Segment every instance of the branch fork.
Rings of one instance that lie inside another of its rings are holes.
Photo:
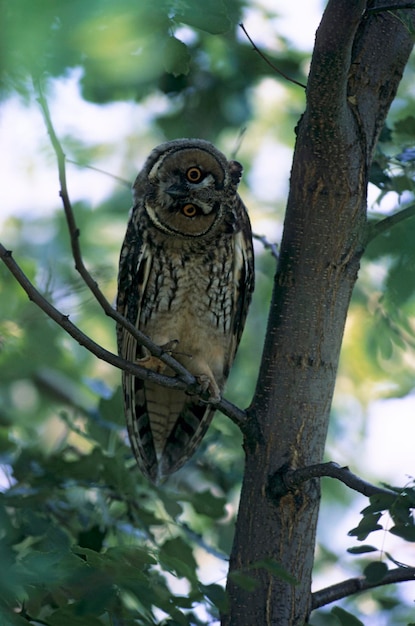
[[[272,497],[278,499],[286,495],[290,492],[294,492],[305,483],[315,478],[328,477],[335,478],[350,488],[367,497],[380,494],[385,495],[397,495],[395,491],[383,487],[379,487],[366,481],[355,474],[347,467],[343,467],[334,462],[325,462],[304,467],[297,469],[291,469],[286,465],[282,466],[270,479],[269,484],[269,492]]]

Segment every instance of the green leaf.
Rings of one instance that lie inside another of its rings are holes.
[[[29,574],[32,579],[32,584],[40,583],[46,585],[57,585],[68,575],[68,571],[65,571],[65,565],[61,551],[43,552],[33,550],[22,559],[21,563],[24,568]]]
[[[159,491],[159,496],[163,503],[164,507],[166,511],[173,519],[177,519],[183,512],[183,508],[181,504],[175,498],[170,496],[169,493],[162,490]]]
[[[388,299],[392,305],[400,307],[413,296],[413,288],[415,280],[415,260],[413,254],[402,250],[400,257],[393,265],[390,269],[387,278],[385,286]],[[394,324],[399,323],[399,317],[393,316],[392,321]]]
[[[179,577],[184,577],[190,580],[197,580],[196,571],[197,565],[191,547],[179,536],[173,539],[167,540],[160,549],[160,560],[167,569]]]
[[[125,563],[141,572],[143,570],[143,566],[148,565],[156,565],[157,562],[153,555],[145,547],[133,546],[117,546],[108,548],[105,555],[115,563]]]
[[[352,554],[360,554],[379,551],[376,547],[369,545],[365,544],[365,545],[348,548],[347,551],[348,552]]]
[[[415,525],[410,525],[403,524],[401,525],[396,525],[389,529],[389,532],[404,539],[406,541],[411,542],[415,542]]]
[[[366,566],[364,570],[364,574],[369,582],[373,583],[377,583],[381,581],[388,572],[388,567],[386,563],[377,561],[378,562],[373,562]]]
[[[415,116],[410,115],[402,119],[396,121],[394,125],[394,131],[397,133],[407,135],[412,138],[415,134]]]
[[[384,529],[381,525],[377,523],[381,516],[381,512],[377,514],[372,514],[364,516],[357,527],[349,531],[348,534],[350,536],[356,536],[360,540],[364,540],[371,532]]]
[[[219,34],[229,32],[231,25],[224,3],[220,0],[205,0],[199,3],[193,2],[189,2],[187,6],[185,4],[175,16],[175,20],[189,25],[213,34]]]
[[[102,621],[94,616],[90,615],[85,616],[77,615],[78,604],[73,604],[69,606],[59,609],[48,617],[48,623],[52,626],[102,626]]]
[[[106,560],[105,554],[99,553],[92,549],[85,547],[81,547],[75,546],[72,551],[77,555],[84,557],[86,562],[93,567],[98,569],[103,568]]]
[[[220,611],[222,613],[227,614],[229,607],[229,599],[225,589],[217,584],[204,585],[200,584],[199,586],[201,591]]]
[[[331,610],[331,614],[335,616],[338,620],[341,626],[364,626],[364,624],[357,618],[353,615],[347,611],[340,607],[335,607]]]
[[[103,531],[97,524],[84,531],[81,531],[78,536],[78,543],[80,547],[88,548],[97,552],[100,552],[103,544],[103,541],[107,533]]]
[[[195,493],[189,500],[197,513],[205,515],[213,519],[217,519],[221,518],[225,515],[226,511],[225,512],[226,499],[222,497],[216,496],[209,490],[204,491],[199,493]]]
[[[169,37],[164,47],[164,67],[166,71],[176,77],[182,75],[187,75],[189,71],[190,54],[186,45],[181,41],[173,37]]]

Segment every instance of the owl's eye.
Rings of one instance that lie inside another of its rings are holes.
[[[190,218],[195,216],[197,212],[197,208],[194,204],[188,203],[183,206],[181,210],[182,210],[183,215]]]
[[[189,182],[197,183],[198,182],[202,179],[202,171],[197,167],[193,166],[188,169],[186,173],[186,177]]]

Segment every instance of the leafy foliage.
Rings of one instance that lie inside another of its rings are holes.
[[[349,531],[349,536],[355,536],[359,541],[363,541],[372,533],[376,531],[387,531],[399,537],[405,541],[415,541],[415,520],[414,515],[415,503],[413,482],[402,489],[390,487],[391,493],[380,494],[370,497],[370,504],[361,511],[362,518],[357,527]],[[389,570],[387,563],[379,558],[385,558],[401,568],[409,566],[398,561],[387,552],[383,553],[373,546],[365,545],[349,548],[348,552],[352,554],[365,554],[376,553],[378,560],[366,561],[364,566],[363,573],[367,580],[372,583],[377,583],[381,581]],[[396,496],[391,492],[396,491]],[[392,520],[392,526],[388,520]],[[379,522],[385,520],[383,524]]]
[[[210,514],[212,521],[223,517],[223,497],[207,492],[194,494],[194,499],[186,492],[149,492],[139,475],[123,436],[123,427],[107,415],[120,416],[118,391],[116,396],[101,400],[87,420],[64,415],[63,423],[66,431],[59,444],[48,455],[36,445],[10,445],[7,454],[13,462],[13,470],[9,475],[10,487],[1,494],[0,502],[2,569],[0,604],[3,623],[11,623],[17,608],[22,616],[32,619],[40,618],[50,624],[106,624],[115,616],[141,624],[154,624],[162,613],[178,624],[201,624],[192,609],[204,603],[208,613],[215,612],[212,602],[223,608],[226,599],[217,584],[199,584],[194,550],[205,546],[183,521],[185,504],[189,503],[196,511]],[[168,577],[177,580],[186,580],[185,592],[172,592]],[[82,439],[82,445],[73,446],[72,434]]]
[[[242,128],[251,114],[249,87],[263,76],[272,73],[245,41],[243,46],[237,39],[238,23],[241,19],[243,4],[241,0],[210,0],[200,3],[165,0],[156,3],[145,0],[122,0],[115,5],[97,0],[86,3],[79,1],[50,3],[46,0],[34,3],[27,0],[15,4],[2,0],[3,16],[0,29],[5,51],[0,70],[4,94],[15,88],[27,97],[30,93],[27,77],[64,76],[68,68],[81,67],[83,95],[86,99],[100,103],[124,99],[142,101],[155,93],[168,95],[172,106],[167,114],[160,115],[157,122],[167,137],[192,136],[198,127],[197,137],[213,138],[225,127]],[[281,69],[301,79],[301,55],[287,50],[282,41],[283,51],[277,61]]]

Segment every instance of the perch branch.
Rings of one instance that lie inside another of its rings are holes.
[[[348,579],[336,584],[320,590],[312,594],[312,611],[333,602],[357,593],[381,586],[395,583],[415,580],[415,567],[400,567],[395,569],[388,571],[380,581],[374,582],[370,582],[364,577],[359,577]]]
[[[382,234],[390,229],[397,224],[404,220],[415,216],[415,203],[414,203],[386,218],[380,220],[374,223],[368,225],[368,230],[366,242],[369,242],[378,236]]]
[[[0,242],[0,258],[4,263],[22,287],[30,299],[73,338],[97,357],[144,380],[153,380],[167,386],[182,389],[186,389],[186,382],[180,379],[167,376],[161,376],[152,371],[129,362],[103,348],[86,335],[75,325],[70,321],[69,316],[64,314],[51,304],[34,286],[14,259],[11,251],[7,250]],[[192,383],[197,383],[193,377]]]
[[[290,77],[283,72],[279,69],[261,52],[252,39],[248,33],[243,23],[238,24],[242,30],[252,46],[254,51],[258,53],[261,58],[277,73],[281,76],[288,81],[301,87],[306,90],[306,85]]]
[[[186,370],[187,375],[186,379],[179,377],[172,377],[160,374],[128,361],[107,350],[95,342],[70,321],[69,316],[62,313],[47,300],[34,286],[13,258],[12,252],[8,250],[0,242],[0,258],[24,290],[30,299],[75,340],[98,358],[143,380],[150,380],[166,387],[198,393],[199,387],[196,379]],[[233,421],[243,430],[247,427],[248,421],[247,413],[226,400],[222,399],[214,406]]]
[[[392,490],[376,486],[364,480],[350,471],[348,467],[342,467],[336,463],[332,462],[326,462],[313,465],[295,470],[288,470],[284,473],[282,478],[285,486],[288,490],[293,490],[301,484],[313,478],[322,477],[330,477],[339,480],[352,489],[368,497],[378,494],[398,495]]]

